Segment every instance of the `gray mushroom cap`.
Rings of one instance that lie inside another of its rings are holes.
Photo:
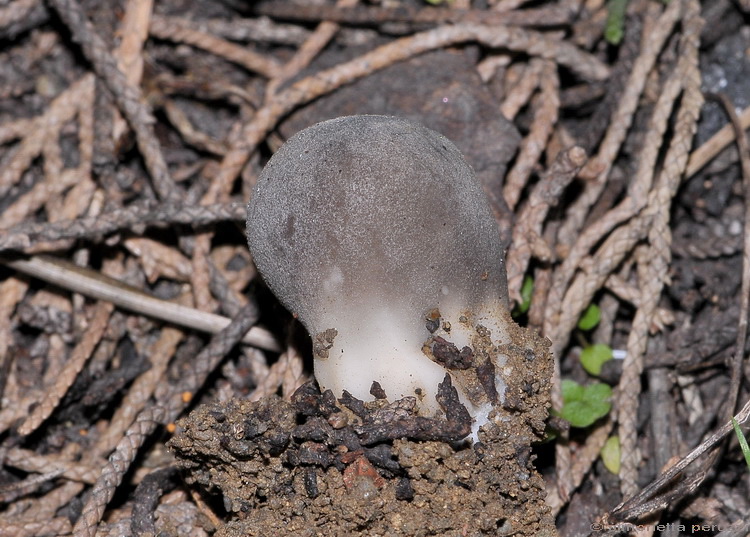
[[[250,250],[261,275],[282,303],[300,319],[312,336],[334,328],[342,341],[334,349],[340,354],[358,355],[367,350],[351,350],[358,344],[352,332],[359,332],[364,345],[388,344],[383,331],[393,331],[401,346],[407,339],[419,349],[426,336],[425,315],[436,307],[444,318],[457,324],[459,315],[473,315],[480,321],[507,307],[505,269],[499,231],[479,182],[455,145],[442,135],[409,120],[385,116],[347,116],[318,123],[291,137],[271,158],[259,178],[257,187],[248,205],[247,233]],[[483,323],[501,331],[492,320]],[[377,328],[379,335],[364,334]]]

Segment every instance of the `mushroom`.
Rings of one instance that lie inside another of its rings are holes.
[[[247,233],[249,246],[258,270],[277,297],[302,322],[314,340],[314,372],[321,389],[331,389],[338,398],[345,390],[361,400],[368,399],[373,380],[379,383],[390,398],[417,397],[420,415],[435,416],[440,410],[434,394],[448,371],[462,401],[474,416],[474,434],[504,395],[503,358],[497,347],[509,341],[509,315],[503,251],[500,234],[482,187],[454,144],[444,136],[417,123],[396,117],[364,115],[342,117],[318,123],[294,135],[273,155],[260,176],[248,208]],[[487,371],[492,372],[488,387]]]

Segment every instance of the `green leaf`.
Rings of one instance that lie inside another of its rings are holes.
[[[621,455],[619,437],[615,435],[608,438],[601,450],[600,453],[602,460],[606,468],[613,474],[618,475],[620,470]]]
[[[604,35],[607,42],[613,45],[618,45],[623,38],[627,0],[609,0],[607,3],[608,14],[605,26]]]
[[[605,344],[593,344],[583,349],[580,356],[580,360],[583,367],[589,374],[597,376],[600,375],[602,366],[606,362],[612,359],[613,353],[611,347]]]
[[[518,310],[521,314],[525,313],[529,310],[533,293],[534,281],[532,277],[527,275],[524,279],[520,293],[522,301],[518,306]]]
[[[747,465],[750,470],[750,448],[746,439],[736,419],[732,418],[732,424],[743,454]]]
[[[587,331],[592,329],[599,323],[600,319],[600,308],[594,304],[591,304],[584,312],[581,317],[577,325],[580,330]]]
[[[602,383],[594,383],[586,386],[582,386],[572,380],[566,379],[562,381],[562,388],[564,404],[560,414],[565,419],[574,427],[584,428],[589,426],[602,417],[608,414],[611,408],[611,401],[612,390],[609,385]]]

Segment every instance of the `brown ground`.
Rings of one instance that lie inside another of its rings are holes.
[[[216,533],[227,537],[272,535],[315,536],[374,535],[403,536],[556,535],[549,507],[545,503],[544,483],[534,468],[531,444],[543,439],[552,365],[547,344],[532,332],[518,327],[510,345],[473,350],[500,352],[508,358],[505,366],[510,372],[505,404],[494,409],[494,423],[479,431],[479,442],[472,445],[446,438],[461,420],[461,403],[446,396],[446,420],[416,417],[413,397],[390,403],[384,398],[368,403],[343,399],[337,405],[330,391],[322,395],[309,385],[303,386],[288,403],[273,395],[254,402],[233,399],[223,404],[203,405],[177,424],[178,430],[168,444],[177,456],[180,466],[188,470],[188,481],[220,495],[233,520]],[[456,440],[466,435],[467,428],[455,435]]]
[[[639,521],[664,536],[742,535],[750,518],[748,468],[734,439],[717,443],[721,449],[688,465],[682,461],[749,400],[745,313],[750,292],[743,287],[748,184],[723,105],[702,99],[702,90],[728,95],[747,128],[750,102],[750,11],[747,0],[629,0],[621,44],[604,41],[608,2],[597,0],[526,1],[509,13],[497,13],[495,0],[443,2],[437,12],[419,0],[362,0],[354,12],[323,3],[157,0],[152,11],[136,0],[0,0],[0,537],[249,534],[256,531],[283,534],[306,519],[349,526],[347,531],[462,534],[502,532],[601,536],[623,527],[591,525]],[[538,444],[547,410],[549,363],[535,342],[537,359],[523,367],[498,427],[487,431],[483,447],[454,449],[450,440],[466,423],[449,417],[420,440],[406,401],[396,406],[399,436],[371,441],[366,416],[387,417],[382,400],[367,412],[354,401],[337,413],[325,397],[317,415],[289,402],[312,373],[309,338],[260,283],[244,241],[244,206],[263,164],[288,136],[315,121],[336,115],[367,112],[406,115],[446,134],[465,154],[482,181],[508,244],[509,292],[517,298],[524,276],[534,276],[532,308],[517,320],[550,340],[561,378],[613,386],[612,412],[588,427],[566,430],[560,419],[547,419],[559,436]],[[587,343],[607,344],[629,357],[606,363],[598,377],[583,370],[578,356]],[[176,302],[190,306],[190,319],[216,313],[234,321],[222,335],[210,337],[219,327],[196,327],[166,307]],[[622,464],[617,476],[601,462],[600,448],[615,436],[622,442]],[[588,332],[575,327],[582,311],[592,303],[602,308],[600,325]],[[572,146],[582,147],[589,159],[582,169],[566,159]],[[237,467],[258,472],[264,482],[249,482]]]

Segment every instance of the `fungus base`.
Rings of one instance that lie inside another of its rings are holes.
[[[542,438],[549,404],[548,395],[552,364],[546,342],[530,332],[517,327],[504,351],[515,372],[508,385],[504,404],[495,408],[492,422],[479,431],[480,442],[471,446],[456,440],[467,433],[466,414],[450,382],[442,383],[439,391],[446,418],[432,419],[416,416],[413,397],[389,403],[375,385],[375,401],[365,403],[349,396],[336,401],[331,392],[320,394],[312,384],[299,389],[290,403],[273,396],[256,402],[240,400],[200,407],[178,424],[178,431],[169,443],[190,481],[222,496],[227,521],[215,534],[222,537],[273,535],[316,536],[363,535],[455,536],[504,535],[557,535],[545,502],[543,481],[533,468],[532,443]]]

